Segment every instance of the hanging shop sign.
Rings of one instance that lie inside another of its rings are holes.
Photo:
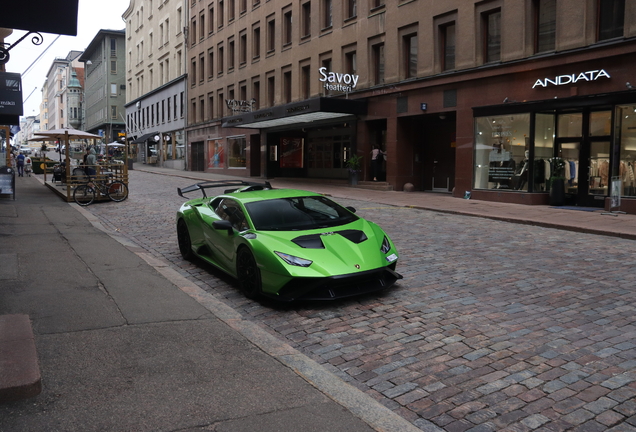
[[[226,104],[228,108],[232,113],[243,112],[252,112],[256,102],[254,98],[248,101],[243,100],[227,99]]]
[[[571,74],[557,76],[553,79],[549,78],[538,79],[535,83],[532,88],[541,87],[547,87],[551,85],[557,86],[578,83],[580,81],[585,81],[589,82],[598,80],[600,78],[611,78],[609,74],[603,69],[599,70],[595,70]]]
[[[338,73],[334,72],[327,72],[327,67],[321,67],[319,70],[320,76],[319,80],[324,83],[324,87],[326,90],[348,92],[352,91],[357,85],[359,79],[359,75]]]

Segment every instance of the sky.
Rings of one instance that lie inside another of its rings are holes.
[[[71,50],[84,51],[96,35],[101,29],[116,30],[124,30],[125,26],[122,16],[130,4],[130,0],[79,0],[77,36],[70,36],[62,35],[56,40],[57,34],[40,33],[44,39],[41,45],[34,45],[31,41],[32,34],[9,51],[10,59],[6,65],[6,72],[22,73],[23,110],[24,116],[38,115],[42,96],[41,90],[48,71],[55,58],[65,58]],[[5,43],[12,45],[28,32],[21,30],[14,30],[12,34],[5,39]],[[45,54],[27,71],[28,67],[46,50]],[[54,43],[47,49],[54,40]]]

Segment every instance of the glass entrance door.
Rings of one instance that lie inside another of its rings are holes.
[[[562,159],[564,164],[565,190],[571,204],[590,207],[603,207],[605,198],[608,194],[608,186],[610,174],[610,158],[611,110],[605,111],[579,112],[563,113],[558,115],[557,136],[556,143],[557,157]]]

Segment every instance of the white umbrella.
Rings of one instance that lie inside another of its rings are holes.
[[[125,147],[125,144],[122,144],[117,142],[114,142],[106,144],[106,146],[111,147]]]
[[[100,140],[101,136],[78,130],[71,128],[62,128],[60,129],[56,129],[44,131],[39,131],[38,134],[39,136],[50,137],[65,142],[66,150],[66,154],[67,162],[70,154],[70,139],[91,139],[96,138]],[[67,171],[69,168],[67,166]],[[61,160],[61,153],[60,158]]]

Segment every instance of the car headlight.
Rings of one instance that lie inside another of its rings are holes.
[[[301,258],[280,252],[274,250],[275,254],[276,254],[288,264],[296,266],[305,267],[309,267],[312,263],[312,261]]]
[[[381,252],[385,254],[389,252],[391,248],[391,246],[389,240],[385,235],[384,237],[381,248]]]

